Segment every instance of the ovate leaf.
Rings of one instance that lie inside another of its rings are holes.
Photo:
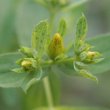
[[[90,79],[95,81],[98,82],[97,78],[89,72],[87,70],[83,69],[79,71],[79,73],[82,77]]]
[[[76,29],[76,40],[79,39],[77,40],[81,39],[79,40],[84,40],[86,36],[87,32],[87,23],[86,19],[84,15],[82,15],[78,21]]]
[[[66,22],[63,18],[60,22],[58,30],[58,34],[59,32],[62,37],[65,35],[66,31]]]
[[[109,45],[110,41],[110,34],[104,34],[106,35],[97,36],[90,39],[88,39],[88,42],[93,45],[94,45],[96,51],[99,51],[103,56],[102,57],[104,58],[101,62],[94,65],[91,65],[90,68],[93,74],[98,74],[103,73],[109,71],[110,71],[110,65],[109,67],[110,63],[110,43]]]
[[[42,56],[43,52],[44,52],[47,40],[49,36],[48,27],[48,23],[45,21],[40,22],[38,25],[37,24],[33,31],[32,36],[32,47],[38,51],[38,56]]]
[[[10,54],[6,54],[0,55],[0,87],[6,87],[4,88],[13,87],[20,87],[26,92],[30,86],[37,82],[43,77],[45,73],[42,73],[42,71],[38,70],[34,73],[25,73],[27,72],[20,73],[16,73],[12,71],[12,69],[17,68],[18,68],[18,67],[15,62],[16,62],[17,59],[21,58],[21,55],[18,53],[8,53]]]

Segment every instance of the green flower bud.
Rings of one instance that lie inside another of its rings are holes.
[[[101,56],[99,52],[90,51],[86,52],[82,52],[80,55],[81,62],[82,61],[86,63],[92,63],[97,62],[95,60],[97,59],[98,60],[100,56]]]
[[[48,54],[50,57],[50,58],[54,60],[56,57],[64,53],[64,45],[63,40],[59,33],[56,33],[52,39],[48,47]]]
[[[32,71],[36,68],[37,68],[38,64],[37,64],[36,60],[35,60],[32,58],[24,58],[21,63],[21,65],[25,71],[31,72]]]
[[[91,60],[95,58],[100,56],[100,53],[98,52],[88,51],[87,56],[87,58],[91,59]]]
[[[15,68],[11,70],[17,73],[19,73],[30,72],[28,73],[33,72],[34,72],[34,70],[38,69],[38,61],[33,58],[22,58],[17,61],[16,62],[16,63],[21,66],[19,68]]]

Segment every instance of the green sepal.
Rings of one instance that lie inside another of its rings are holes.
[[[99,59],[95,59],[94,58],[93,63],[98,63],[104,60],[104,58],[97,58]]]
[[[96,81],[98,84],[98,80],[97,77],[88,72],[87,70],[83,69],[79,71],[79,73],[82,77],[90,79]]]
[[[78,53],[80,53],[84,51],[88,51],[92,48],[94,47],[92,46],[91,45],[84,42],[79,46],[78,51]]]
[[[17,60],[16,63],[16,64],[21,65],[21,63],[23,60],[23,58],[21,58]]]
[[[22,47],[19,49],[20,52],[28,57],[33,57],[33,53],[32,48]]]
[[[77,73],[81,76],[85,78],[86,78],[96,81],[98,84],[98,79],[88,71],[84,68],[79,68],[77,64],[76,66],[76,63],[72,64],[74,65],[74,68]]]
[[[66,55],[62,54],[58,55],[55,59],[55,61],[62,59],[62,60],[67,57]]]
[[[58,31],[59,34],[63,37],[65,35],[67,27],[66,25],[66,21],[63,19],[62,19],[59,24]]]
[[[87,58],[87,52],[86,51],[82,52],[79,56],[80,60],[83,61]]]
[[[76,66],[77,64],[78,68],[86,68],[88,65],[82,62],[76,61],[75,64]]]
[[[38,55],[38,51],[34,49],[33,50],[33,56],[36,60],[38,57],[37,58]]]
[[[22,67],[20,68],[16,68],[12,69],[13,72],[18,73],[24,73],[25,72],[23,68]]]

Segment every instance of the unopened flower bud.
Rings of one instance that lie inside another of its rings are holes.
[[[24,60],[21,62],[21,66],[26,70],[30,70],[32,67],[32,61],[28,60]]]
[[[48,53],[51,59],[55,59],[57,56],[61,55],[64,51],[64,47],[63,40],[59,33],[56,33],[53,37],[49,45],[48,49]]]
[[[92,59],[96,57],[97,53],[97,52],[88,51],[87,56],[89,59]]]
[[[98,58],[102,55],[98,52],[89,51],[87,52],[83,52],[80,54],[80,58],[82,62],[83,61],[86,63],[91,63],[95,62],[96,59],[100,59]]]

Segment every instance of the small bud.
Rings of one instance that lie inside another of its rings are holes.
[[[91,59],[91,60],[99,56],[100,54],[97,52],[88,51],[87,56],[87,58]]]
[[[100,58],[101,54],[98,52],[89,51],[87,52],[82,52],[80,55],[81,62],[82,61],[86,63],[93,63],[98,62],[98,61]]]
[[[51,59],[55,59],[55,58],[63,53],[64,53],[64,47],[63,40],[59,33],[56,33],[53,38],[49,45],[48,49],[48,53]]]
[[[24,60],[21,62],[21,66],[26,70],[30,70],[32,67],[32,61],[28,60]]]

